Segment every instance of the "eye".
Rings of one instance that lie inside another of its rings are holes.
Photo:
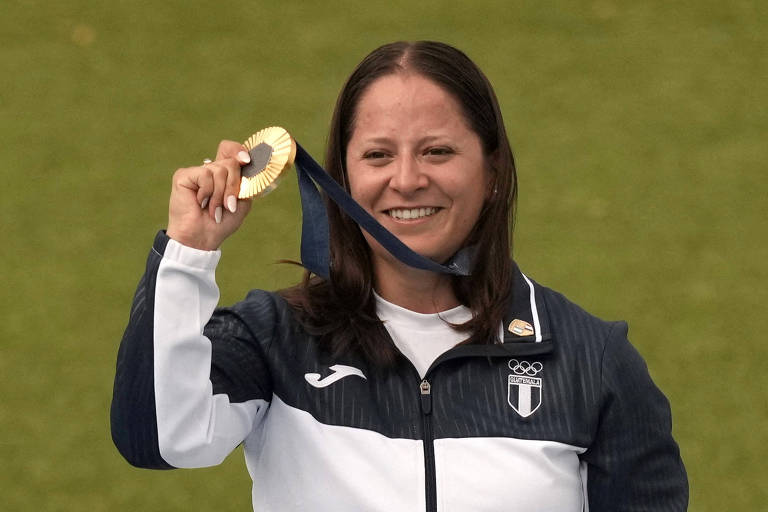
[[[379,150],[373,150],[365,153],[363,156],[364,159],[368,159],[372,160],[381,159],[388,157],[388,154],[383,151]]]
[[[456,152],[450,147],[446,146],[435,146],[427,148],[424,152],[424,156],[434,161],[442,161],[447,159]]]
[[[378,167],[387,165],[392,159],[391,153],[385,150],[375,149],[364,152],[362,158],[368,165]]]

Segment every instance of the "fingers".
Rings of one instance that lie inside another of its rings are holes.
[[[214,185],[213,176],[206,164],[199,171],[196,175],[196,184],[198,187],[196,194],[197,203],[199,204],[201,209],[205,210],[208,206],[214,190]]]
[[[240,186],[240,168],[241,162],[232,158],[227,158],[204,165],[198,181],[199,187],[197,198],[202,209],[207,209],[210,216],[218,225],[222,221],[225,211],[233,214],[237,211],[238,203],[237,198]]]
[[[250,158],[241,144],[230,141],[223,141],[219,146],[216,162],[211,162],[207,159],[203,165],[178,169],[174,175],[169,208],[168,235],[182,244],[204,250],[213,250],[218,248],[224,240],[239,228],[250,208],[250,200],[238,201],[241,178],[241,166],[250,162]]]

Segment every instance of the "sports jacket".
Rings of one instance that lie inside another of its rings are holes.
[[[502,344],[458,346],[438,357],[422,380],[407,360],[384,373],[354,358],[336,359],[318,350],[315,340],[294,320],[290,307],[276,294],[256,290],[231,308],[215,309],[219,297],[213,274],[220,254],[183,247],[161,232],[157,236],[133,302],[130,319],[119,350],[111,414],[113,442],[132,465],[149,468],[200,467],[218,464],[242,442],[253,485],[253,506],[255,511],[555,511],[559,512],[682,511],[687,509],[687,478],[672,432],[668,402],[652,382],[641,357],[626,340],[627,326],[622,322],[608,323],[593,317],[557,293],[517,273],[505,325],[518,318],[534,328],[519,335],[507,331]]]

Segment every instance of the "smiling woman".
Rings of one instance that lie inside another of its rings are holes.
[[[347,147],[346,164],[351,195],[381,223],[413,250],[438,262],[445,261],[460,249],[478,220],[484,204],[490,193],[490,174],[479,137],[467,126],[457,101],[441,87],[421,75],[404,71],[383,77],[372,84],[360,100],[352,137]],[[460,304],[455,296],[436,297],[425,287],[420,289],[425,296],[419,297],[399,287],[389,286],[395,276],[405,276],[414,272],[383,249],[369,234],[363,233],[371,249],[376,289],[383,298],[425,313],[438,312]]]
[[[418,74],[403,72],[381,78],[372,84],[360,101],[352,137],[347,148],[347,172],[352,196],[377,219],[413,250],[437,261],[445,261],[461,247],[480,216],[480,212],[489,193],[490,173],[486,166],[480,139],[467,125],[456,100],[438,85]],[[379,288],[387,281],[380,277],[390,272],[405,272],[409,270],[366,236],[367,243],[372,246],[374,267]],[[403,298],[381,295],[397,303]],[[458,306],[456,299],[453,304],[438,305],[438,310],[447,306]]]
[[[464,344],[493,344],[499,339],[498,330],[506,312],[514,272],[511,257],[511,217],[517,192],[514,161],[498,103],[491,84],[477,66],[461,51],[440,43],[420,42],[387,44],[368,55],[353,72],[339,95],[331,126],[324,167],[364,208],[412,249],[441,263],[463,248],[473,257],[471,277],[452,277],[414,269],[400,263],[333,203],[329,203],[332,280],[327,281],[307,276],[304,285],[281,292],[306,327],[319,336],[319,343],[335,354],[354,352],[383,366],[391,365],[400,354],[377,313],[376,294],[416,313],[438,313],[460,304],[470,313],[454,327]],[[421,210],[435,214],[420,221]]]
[[[151,468],[197,467],[217,464],[242,443],[253,483],[253,510],[332,510],[336,511],[449,510],[495,511],[513,508],[544,512],[681,511],[687,508],[687,479],[671,430],[669,405],[650,379],[643,360],[626,340],[627,324],[603,322],[521,273],[510,257],[510,222],[516,194],[515,167],[497,100],[484,74],[459,50],[437,42],[387,44],[364,58],[344,85],[335,109],[326,156],[326,170],[377,221],[416,252],[441,264],[459,254],[469,254],[471,276],[458,276],[411,268],[389,252],[333,203],[329,203],[330,277],[306,273],[302,284],[274,293],[255,290],[233,307],[216,309],[219,294],[214,278],[221,242],[239,228],[250,208],[250,202],[236,200],[242,168],[250,158],[239,143],[222,141],[215,162],[178,170],[174,176],[167,232],[157,234],[120,349],[112,408],[112,434],[118,448],[133,465]]]

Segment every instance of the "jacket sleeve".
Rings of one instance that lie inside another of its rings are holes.
[[[220,253],[191,249],[171,240],[162,231],[157,236],[135,295],[128,325],[119,348],[111,409],[111,426],[113,441],[122,455],[133,465],[146,468],[203,467],[220,463],[256,426],[268,407],[270,388],[264,354],[260,346],[235,310],[215,310],[219,295],[214,276]]]
[[[678,448],[671,435],[671,415],[668,401],[652,381],[642,358],[627,340],[627,325],[621,321],[613,325],[604,348],[601,367],[601,395],[600,412],[595,440],[583,457],[587,463],[589,510],[593,512],[676,512],[688,510],[688,481]]]

